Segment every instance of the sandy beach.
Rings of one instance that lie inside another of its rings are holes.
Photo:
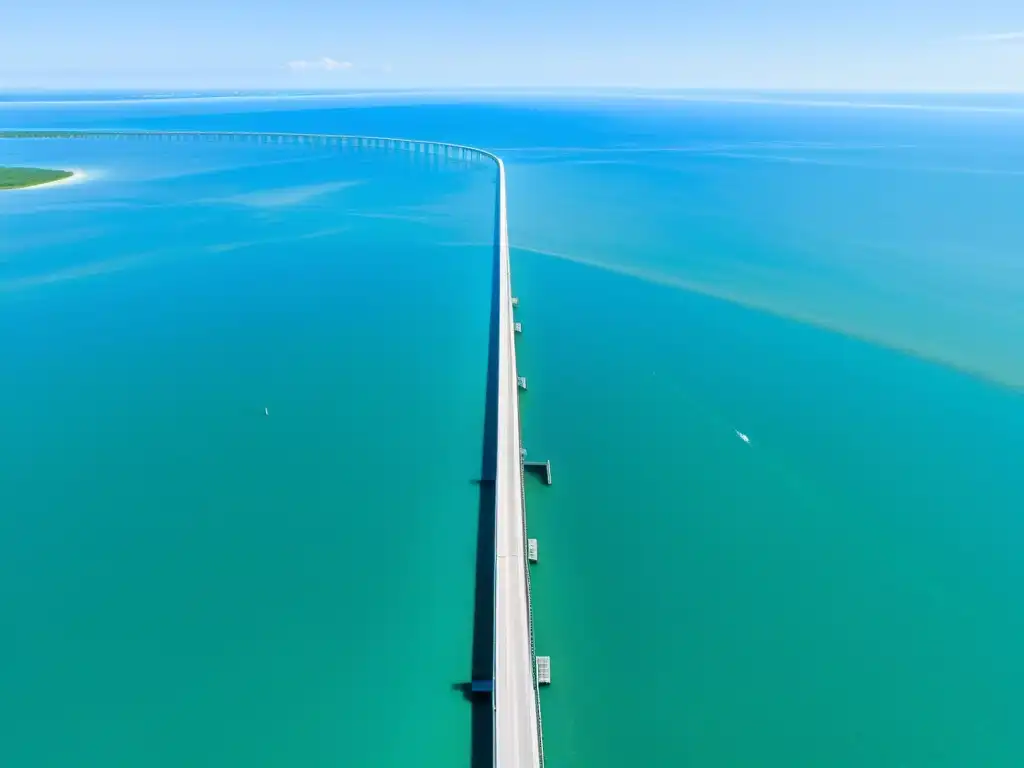
[[[25,191],[37,189],[50,188],[62,185],[67,185],[80,183],[86,181],[91,176],[84,169],[76,168],[64,169],[71,172],[70,176],[56,180],[26,187],[22,187],[12,191]]]
[[[5,188],[0,191],[7,192],[21,192],[39,189],[50,188],[62,185],[77,184],[95,178],[96,174],[92,171],[88,172],[80,168],[62,169],[72,175],[66,177],[54,180],[22,187]]]

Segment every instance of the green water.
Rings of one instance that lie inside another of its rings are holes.
[[[1014,716],[1024,683],[1021,539],[1024,374],[1020,211],[1024,197],[1018,114],[633,101],[383,104],[347,99],[327,102],[153,104],[0,110],[0,123],[341,132],[437,138],[496,148],[508,167],[520,372],[531,380],[523,399],[523,438],[532,458],[553,460],[554,486],[528,481],[530,535],[541,541],[533,572],[538,651],[552,657],[553,684],[542,692],[548,766],[1013,767],[1024,763],[1024,738]],[[361,164],[277,147],[193,149],[44,143],[5,156],[4,163],[96,170],[95,183],[3,200],[0,246],[0,425],[0,611],[14,629],[0,634],[0,656],[14,660],[2,679],[0,765],[469,765],[470,709],[451,684],[467,680],[471,650],[476,506],[482,420],[493,178],[411,173],[378,157]]]
[[[4,766],[361,765],[469,765],[470,710],[454,686],[470,677],[479,475],[485,396],[492,249],[443,248],[436,241],[470,235],[483,240],[492,231],[494,172],[404,166],[373,158],[324,158],[294,149],[274,154],[197,146],[135,145],[131,164],[113,143],[80,146],[84,161],[105,168],[107,180],[10,203],[1,299],[5,362],[0,384],[0,593],[2,677],[0,761]]]
[[[1024,659],[1016,650],[1024,625],[1019,598],[1022,491],[1017,480],[1024,417],[1017,394],[913,358],[694,294],[528,253],[517,253],[515,263],[524,329],[518,360],[532,386],[524,401],[523,429],[531,456],[552,458],[555,482],[550,489],[534,483],[528,491],[530,533],[541,541],[541,559],[533,574],[538,653],[552,656],[553,684],[542,693],[546,747],[550,765],[603,764],[817,766],[1006,764],[1024,745],[1013,712],[1024,675]],[[981,449],[985,463],[970,460]]]

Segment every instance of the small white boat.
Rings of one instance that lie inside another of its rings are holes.
[[[734,430],[736,435],[743,441],[748,444],[750,441],[749,437],[745,434],[737,430]]]
[[[267,407],[265,407],[265,415],[269,416],[269,408]]]

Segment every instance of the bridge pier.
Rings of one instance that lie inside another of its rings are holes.
[[[551,463],[548,459],[547,461],[523,461],[524,471],[529,471],[539,475],[547,485],[552,485],[552,478]]]

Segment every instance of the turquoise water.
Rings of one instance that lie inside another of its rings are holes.
[[[58,142],[4,147],[6,156],[69,158],[97,173],[96,182],[5,198],[0,291],[5,358],[0,394],[5,439],[0,454],[0,604],[7,619],[0,652],[9,661],[0,698],[4,765],[329,765],[469,764],[469,710],[452,685],[470,677],[477,494],[484,409],[491,249],[444,248],[440,239],[485,239],[492,230],[494,175],[490,169],[432,171],[397,158],[312,156],[309,152],[252,147]]]
[[[496,149],[508,162],[514,288],[520,300],[524,443],[533,458],[553,459],[554,486],[529,485],[530,532],[541,540],[534,581],[538,651],[552,656],[553,685],[542,692],[548,765],[1019,766],[1024,752],[1014,708],[1024,681],[1020,466],[1024,453],[1024,322],[1022,102],[911,98],[919,109],[861,109],[785,104],[522,98],[501,101],[348,99],[5,107],[0,125],[328,131],[452,140]],[[0,159],[96,169],[95,182],[1,198],[0,297],[6,356],[0,398],[5,435],[0,474],[2,613],[16,620],[0,651],[19,662],[3,681],[6,765],[179,763],[213,755],[220,764],[469,764],[469,709],[450,684],[466,679],[471,644],[476,490],[483,408],[492,177],[486,170],[437,172],[379,157],[345,158],[283,148],[52,143],[0,145]]]

